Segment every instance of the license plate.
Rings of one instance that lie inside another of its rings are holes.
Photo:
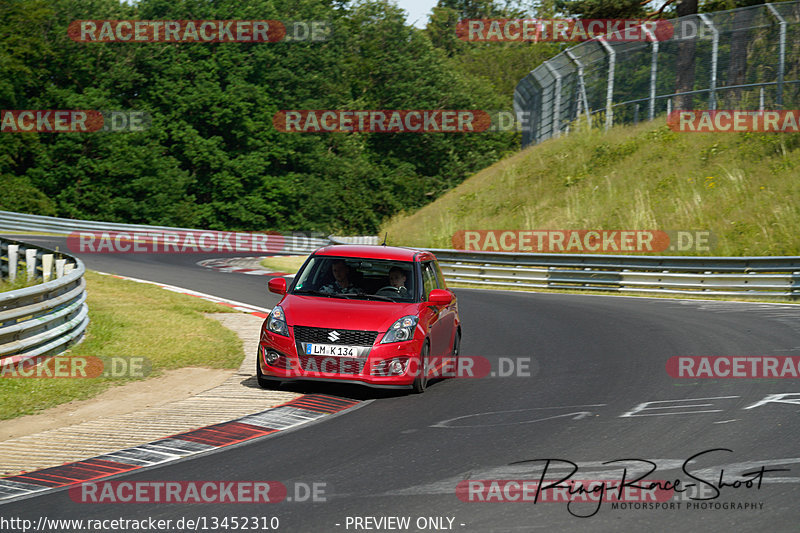
[[[343,357],[356,358],[358,357],[358,347],[337,345],[321,344],[306,343],[305,347],[306,355]]]

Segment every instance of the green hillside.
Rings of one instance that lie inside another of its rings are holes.
[[[461,230],[530,230],[553,229],[658,230],[711,230],[716,245],[708,252],[681,255],[800,255],[800,134],[723,133],[679,133],[669,130],[663,117],[652,122],[614,128],[607,133],[587,129],[528,148],[483,170],[424,208],[394,217],[380,229],[389,234],[389,244],[452,249],[452,235]]]

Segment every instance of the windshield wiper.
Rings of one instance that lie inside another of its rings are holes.
[[[368,299],[372,298],[377,299],[383,301],[395,302],[396,300],[392,299],[392,298],[380,295],[374,294],[370,294],[363,293],[359,294],[353,294],[352,296],[359,298],[363,297]]]
[[[335,298],[347,298],[341,294],[324,292],[317,290],[300,289],[293,291],[293,294],[303,294],[328,297]]]

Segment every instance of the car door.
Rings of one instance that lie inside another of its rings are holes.
[[[437,306],[429,305],[428,307],[431,314],[429,321],[430,355],[438,358],[447,353],[447,348],[449,332],[449,327],[446,320],[442,320],[446,315],[445,308]],[[425,261],[421,265],[423,288],[425,301],[429,299],[430,293],[433,289],[440,288],[434,265],[432,261]]]
[[[437,261],[432,262],[437,278],[438,288],[446,290],[452,294],[452,301],[444,308],[439,312],[439,321],[442,328],[446,333],[445,345],[442,352],[446,355],[451,353],[452,348],[455,337],[457,325],[457,303],[455,294],[447,288],[443,273]]]

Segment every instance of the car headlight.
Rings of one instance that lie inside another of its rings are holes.
[[[381,341],[381,344],[405,341],[411,340],[413,337],[415,328],[417,324],[418,318],[412,315],[408,315],[395,321]]]
[[[271,332],[287,337],[289,336],[288,327],[285,318],[285,314],[283,310],[280,306],[275,306],[272,310],[268,318],[267,329]]]

